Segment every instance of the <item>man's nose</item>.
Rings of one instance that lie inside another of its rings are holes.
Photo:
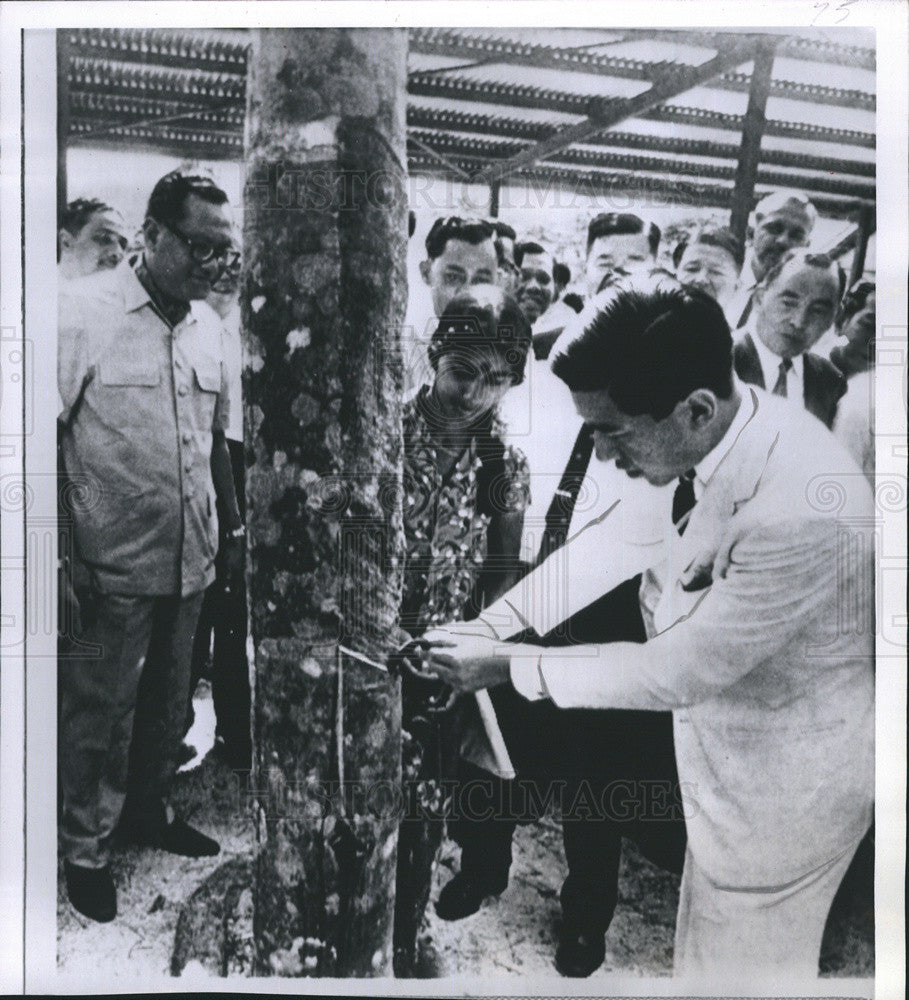
[[[596,431],[594,433],[594,443],[595,453],[598,460],[603,462],[607,462],[613,459],[618,455],[618,451],[612,439],[608,436]]]
[[[791,321],[791,325],[800,332],[802,332],[807,328],[809,320],[808,309],[808,305],[794,312]]]

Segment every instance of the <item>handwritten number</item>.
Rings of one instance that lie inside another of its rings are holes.
[[[819,10],[812,22],[812,25],[817,24],[818,20],[825,14],[830,4],[826,2],[814,2],[814,9]]]
[[[840,0],[833,12],[840,14],[839,18],[833,23],[837,24],[841,24],[849,17],[850,9],[858,0]],[[831,4],[822,0],[813,4],[814,8],[817,12],[811,24],[815,26],[827,12]]]

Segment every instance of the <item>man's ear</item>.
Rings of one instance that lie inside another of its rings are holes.
[[[160,224],[153,218],[147,217],[143,223],[142,230],[146,247],[154,247],[155,244],[160,234]]]
[[[61,251],[70,249],[72,246],[75,238],[69,231],[64,228],[60,228],[58,235],[59,246]]]
[[[688,421],[693,429],[699,430],[706,426],[713,420],[718,408],[718,402],[714,393],[708,389],[696,389],[688,396],[686,401]]]
[[[428,287],[431,283],[431,273],[432,261],[428,259],[419,262],[419,270],[424,282]]]

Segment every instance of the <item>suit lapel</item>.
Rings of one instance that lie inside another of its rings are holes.
[[[751,416],[729,447],[692,512],[688,527],[683,538],[672,538],[669,560],[663,571],[657,573],[662,592],[654,614],[655,631],[661,631],[692,612],[704,595],[704,588],[711,583],[710,570],[731,519],[741,507],[755,496],[775,448],[778,435],[772,421],[768,421],[762,411],[762,395],[745,386],[742,405],[751,409]],[[695,566],[700,567],[700,584],[693,589],[683,590],[681,582]]]
[[[734,354],[736,374],[745,383],[756,385],[763,389],[766,388],[763,371],[755,344],[750,333],[746,333],[735,346]]]

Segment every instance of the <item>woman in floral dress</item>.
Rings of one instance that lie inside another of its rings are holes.
[[[414,639],[435,624],[473,617],[508,587],[516,570],[525,507],[529,500],[529,473],[523,454],[504,443],[496,408],[508,388],[521,382],[531,341],[530,328],[514,300],[496,286],[478,284],[454,298],[446,308],[427,349],[434,376],[404,408],[404,523],[408,553],[399,625]],[[454,777],[459,748],[459,711],[433,712],[438,686],[403,673],[404,772],[407,813],[399,831],[395,921],[395,964],[398,975],[412,975],[416,938],[428,898],[433,862],[441,839],[444,808],[442,780]]]

